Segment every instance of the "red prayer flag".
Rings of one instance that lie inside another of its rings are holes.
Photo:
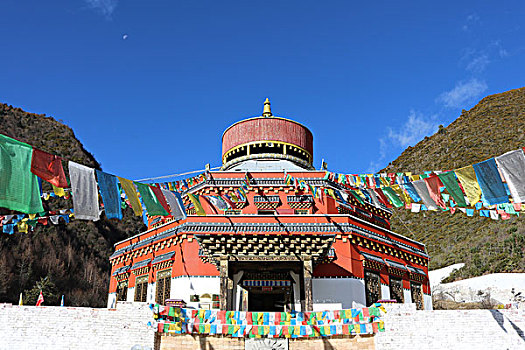
[[[60,157],[48,153],[34,148],[33,149],[31,165],[31,172],[37,176],[48,182],[49,182],[57,187],[63,188],[68,186],[67,182]]]
[[[349,325],[347,324],[343,324],[342,327],[342,332],[345,336],[346,335],[350,334]]]
[[[42,291],[41,290],[37,301],[36,306],[41,306],[44,301],[44,299]]]
[[[429,177],[424,179],[424,180],[429,191],[430,196],[435,203],[440,207],[445,209],[447,207],[446,206],[441,196],[440,191],[440,187],[444,186],[440,179],[437,175],[433,175]]]
[[[369,308],[365,307],[367,308],[362,308],[363,316],[365,318],[366,318],[370,317],[369,312]]]

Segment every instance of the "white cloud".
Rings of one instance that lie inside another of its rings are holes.
[[[462,29],[465,31],[469,31],[473,25],[479,22],[480,21],[480,17],[475,13],[468,15],[466,19],[464,25],[463,23]]]
[[[480,73],[484,71],[486,67],[490,62],[489,58],[487,54],[483,54],[479,56],[474,58],[467,64],[466,69],[467,70],[474,73]]]
[[[467,81],[462,81],[458,82],[454,88],[449,91],[443,92],[437,99],[437,101],[443,103],[445,107],[454,108],[462,108],[467,107],[466,105],[474,100],[488,88],[487,84],[483,81],[474,78]]]
[[[425,116],[424,114],[411,110],[407,119],[402,126],[395,130],[391,128],[388,128],[388,136],[379,139],[379,156],[377,159],[370,161],[367,171],[369,173],[375,173],[386,165],[386,159],[398,150],[414,145],[425,137],[434,134],[438,128],[437,115]]]
[[[402,127],[398,130],[389,129],[388,139],[392,143],[403,148],[414,145],[424,137],[432,134],[436,132],[438,127],[435,115],[427,117],[422,114],[412,110],[409,115],[408,119]]]
[[[96,10],[106,17],[110,18],[112,14],[117,6],[118,0],[85,0],[85,1],[91,8]]]

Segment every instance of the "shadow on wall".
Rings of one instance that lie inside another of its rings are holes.
[[[330,343],[329,339],[325,338],[322,338],[323,344],[323,350],[335,350],[335,349]]]
[[[501,328],[507,333],[508,333],[504,326],[504,315],[498,310],[489,310],[492,316]],[[508,320],[513,328],[524,341],[525,341],[525,332],[509,319],[510,320]]]

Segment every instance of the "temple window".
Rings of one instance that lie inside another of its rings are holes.
[[[380,276],[376,273],[365,269],[365,284],[366,302],[367,306],[371,305],[381,299],[381,293]]]
[[[170,298],[171,275],[171,270],[165,270],[157,273],[156,288],[156,302],[160,304],[165,304],[166,299]]]
[[[135,294],[134,301],[142,302],[146,302],[147,298],[148,277],[149,276],[145,275],[143,276],[137,277],[135,283]]]
[[[127,299],[128,281],[126,280],[124,281],[122,281],[118,282],[116,295],[117,299],[115,300],[120,301],[126,301]]]
[[[401,279],[390,276],[390,299],[395,299],[397,303],[403,303],[404,301],[403,289],[402,285],[402,281]]]
[[[422,288],[421,284],[412,282],[410,284],[411,292],[412,302],[416,304],[416,308],[419,310],[423,310],[424,309],[423,302]]]

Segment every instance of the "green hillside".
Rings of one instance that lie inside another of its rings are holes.
[[[452,278],[465,278],[495,272],[525,272],[525,219],[513,216],[509,221],[494,221],[488,218],[468,217],[459,211],[455,214],[436,212],[412,213],[404,209],[395,210],[392,220],[392,230],[426,243],[431,259],[431,270],[455,263],[463,262],[467,265]],[[518,148],[525,146],[525,87],[489,96],[483,99],[469,111],[465,111],[449,126],[443,127],[435,134],[426,138],[413,147],[409,147],[383,171],[390,172],[407,171],[415,173],[421,173],[428,170],[445,170],[458,168],[476,163]]]
[[[48,295],[44,294],[46,305],[59,304],[61,295],[65,296],[65,305],[80,305],[97,307],[106,306],[110,268],[108,257],[113,251],[113,243],[142,231],[144,227],[141,219],[133,217],[132,211],[126,208],[123,221],[103,219],[96,222],[74,220],[69,224],[50,225],[46,226],[38,225],[33,233],[8,235],[0,232],[0,302],[18,303],[19,293],[30,290],[43,279]],[[0,103],[0,133],[30,144],[37,148],[94,168],[100,169],[100,165],[76,138],[71,128],[49,117],[25,112],[23,110]],[[72,208],[72,200],[58,199],[43,202],[45,211]],[[37,301],[34,291],[26,294],[25,303],[31,304]],[[4,209],[0,209],[0,215],[11,213]],[[52,191],[49,187],[44,187],[44,191]]]

